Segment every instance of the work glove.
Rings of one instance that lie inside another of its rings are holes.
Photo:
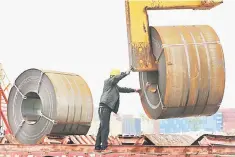
[[[139,94],[141,98],[143,94],[141,89],[136,89],[135,92],[139,93]],[[151,85],[148,81],[145,86],[146,89],[151,86]]]
[[[139,94],[140,97],[144,96],[143,95],[143,93],[141,89],[136,89],[135,92]]]
[[[141,93],[141,89],[136,89],[135,92],[140,93]]]
[[[131,69],[130,69],[124,73],[127,75],[129,75],[131,71]]]
[[[151,84],[148,82],[146,84],[146,88],[150,87]]]

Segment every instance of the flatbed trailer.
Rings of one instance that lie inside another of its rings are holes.
[[[107,150],[101,152],[99,151],[94,151],[95,136],[76,136],[54,137],[46,137],[39,144],[33,145],[25,145],[14,143],[14,141],[10,141],[2,139],[2,143],[0,146],[0,156],[13,156],[11,157],[20,156],[40,157],[45,156],[56,156],[60,157],[64,156],[69,157],[83,157],[94,156],[92,157],[100,156],[117,157],[136,156],[143,156],[148,157],[152,156],[173,157],[204,157],[235,156],[235,136],[210,135],[206,134],[196,138],[186,135],[162,135],[148,134],[137,137],[129,137],[119,136],[115,137],[111,136],[109,138],[109,146]],[[7,139],[11,139],[8,136]]]
[[[208,157],[231,156],[235,156],[235,146],[161,146],[130,146],[126,145],[116,146],[111,146],[106,150],[102,152],[94,152],[94,145],[40,145],[19,145],[9,144],[7,145],[5,144],[0,146],[0,156],[13,156],[11,157],[20,156],[40,157],[43,156],[56,156],[60,157],[64,156],[69,157],[75,157],[102,156],[112,157],[141,156],[150,157],[150,156],[173,157]]]

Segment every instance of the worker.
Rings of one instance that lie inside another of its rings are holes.
[[[110,78],[106,79],[104,82],[103,92],[101,96],[98,112],[99,117],[100,121],[100,125],[98,131],[96,139],[95,148],[95,150],[104,150],[107,148],[108,144],[107,139],[108,141],[109,129],[109,124],[110,120],[111,112],[113,112],[117,114],[119,107],[119,92],[122,93],[127,93],[140,92],[140,89],[133,89],[124,87],[120,87],[116,84],[121,80],[128,75],[129,75],[131,70],[126,71],[128,72],[122,72],[121,74],[120,70],[114,69],[113,69],[110,74]]]

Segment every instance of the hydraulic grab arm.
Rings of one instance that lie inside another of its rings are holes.
[[[126,14],[127,28],[128,36],[130,63],[130,67],[135,71],[141,72],[148,71],[157,71],[157,63],[151,51],[149,33],[149,23],[148,19],[147,10],[156,10],[183,9],[204,10],[213,8],[219,4],[223,3],[223,0],[126,0]]]

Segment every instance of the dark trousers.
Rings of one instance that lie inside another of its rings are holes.
[[[104,149],[108,146],[108,142],[106,141],[108,141],[109,129],[110,117],[111,113],[111,109],[107,107],[99,107],[98,111],[100,122],[100,124],[99,129],[97,134],[95,147],[97,148],[101,148]],[[102,147],[101,145],[102,142]]]

